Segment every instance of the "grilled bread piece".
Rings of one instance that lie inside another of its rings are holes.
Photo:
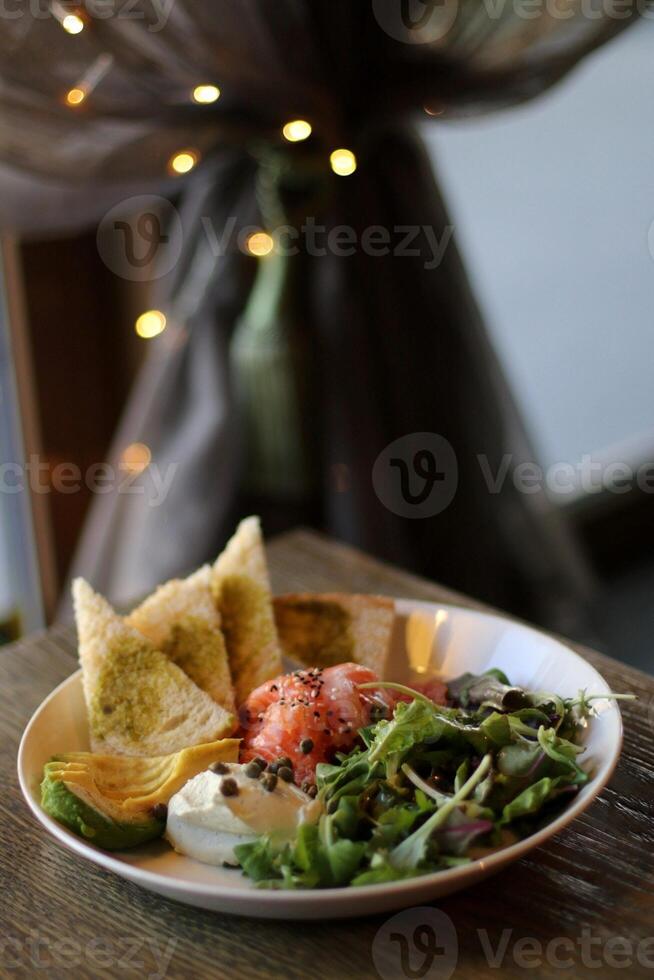
[[[281,652],[274,619],[269,578],[264,546],[258,517],[249,517],[240,523],[236,532],[214,564],[212,571],[212,587],[221,617],[231,671],[236,693],[237,704],[241,704],[253,689],[282,672]]]
[[[162,585],[127,617],[126,622],[148,638],[155,647],[165,653],[203,690],[218,704],[230,712],[235,711],[235,701],[220,618],[211,590],[211,567],[207,564],[185,579],[174,579]]]
[[[83,684],[89,721],[91,745],[94,752],[140,756],[164,755],[197,744],[215,741],[233,732],[235,717],[219,706],[162,652],[158,650],[140,633],[125,623],[104,598],[93,591],[88,583],[78,577],[73,584],[73,595],[79,642],[79,655],[83,673]]]
[[[289,657],[309,666],[332,666],[339,663],[353,661],[372,669],[381,680],[385,677],[391,637],[394,621],[394,601],[382,596],[332,593],[284,594],[274,599],[275,619],[283,651]]]

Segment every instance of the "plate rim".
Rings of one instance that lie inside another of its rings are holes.
[[[22,734],[17,755],[17,767],[20,789],[30,810],[39,823],[61,844],[73,853],[138,885],[160,893],[163,888],[172,897],[179,896],[234,900],[239,913],[244,906],[255,903],[269,912],[279,905],[304,907],[308,901],[330,906],[355,898],[361,902],[392,892],[400,903],[403,895],[451,881],[462,882],[463,888],[467,879],[501,870],[503,866],[519,859],[568,826],[595,801],[611,779],[620,757],[623,743],[623,722],[618,702],[613,702],[611,707],[616,711],[617,735],[611,756],[601,775],[594,777],[588,787],[591,792],[575,800],[556,818],[532,835],[464,866],[432,872],[403,880],[357,886],[300,890],[269,890],[200,882],[193,883],[121,861],[78,837],[45,813],[33,797],[24,765],[30,734],[40,715],[65,687],[79,681],[82,671],[78,668],[54,688],[33,712]],[[555,636],[508,616],[446,602],[394,598],[399,615],[422,609],[429,612],[450,611],[509,625],[547,639],[594,673],[599,683],[609,691],[609,686],[597,669],[567,644]]]

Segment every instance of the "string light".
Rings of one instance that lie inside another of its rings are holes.
[[[124,449],[120,459],[120,467],[125,471],[134,475],[138,475],[145,470],[151,461],[152,456],[150,448],[145,444],[140,442],[136,442],[129,445]]]
[[[348,149],[344,148],[339,148],[330,153],[330,164],[334,173],[341,176],[346,176],[354,173],[357,168],[357,161],[354,153]]]
[[[74,35],[81,33],[85,26],[82,18],[75,14],[67,14],[62,21],[62,26],[67,33]]]
[[[193,150],[187,149],[176,153],[170,159],[168,165],[169,172],[179,175],[188,173],[195,167],[199,159],[199,154]]]
[[[274,244],[272,236],[266,232],[261,231],[253,233],[249,236],[246,242],[246,247],[249,253],[254,256],[261,257],[268,255],[273,250]]]
[[[79,87],[72,87],[66,94],[66,101],[69,105],[74,106],[80,105],[86,97],[86,93],[85,90]]]
[[[201,104],[210,104],[216,101],[220,96],[220,89],[216,86],[212,84],[202,84],[197,86],[193,89],[192,96],[195,102]]]
[[[285,139],[290,142],[297,142],[305,140],[311,135],[312,127],[308,121],[299,119],[289,121],[283,126],[282,133]]]
[[[82,77],[75,86],[68,90],[65,96],[65,101],[69,106],[74,107],[80,105],[98,85],[113,66],[113,55],[106,53],[102,53],[91,64]]]
[[[150,339],[157,336],[163,332],[166,326],[166,317],[160,310],[148,310],[141,314],[137,319],[135,323],[135,330],[138,336],[145,339]]]
[[[85,28],[85,22],[81,16],[77,13],[71,12],[65,8],[71,4],[64,5],[56,0],[51,0],[50,5],[50,11],[66,32],[72,35],[78,34]]]

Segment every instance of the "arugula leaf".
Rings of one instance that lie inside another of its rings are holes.
[[[256,882],[279,877],[278,868],[275,861],[276,851],[269,836],[264,835],[252,842],[244,843],[234,846],[234,853],[244,872]]]
[[[346,839],[339,839],[329,846],[327,854],[331,872],[331,885],[336,886],[348,884],[356,874],[364,857],[366,846],[364,842],[356,842]]]
[[[497,770],[504,775],[528,778],[541,768],[547,756],[538,741],[533,742],[522,739],[504,747],[499,751],[496,761]]]
[[[504,806],[498,825],[503,826],[519,818],[537,813],[552,796],[555,790],[566,777],[560,776],[556,777],[544,777],[525,789],[509,803]]]
[[[574,782],[580,784],[588,782],[589,776],[576,761],[577,756],[585,751],[583,747],[563,738],[559,737],[553,729],[546,729],[541,726],[538,731],[538,742],[546,755],[566,771],[574,773]]]
[[[448,690],[450,697],[466,708],[469,704],[487,705],[501,711],[505,710],[512,711],[530,705],[528,694],[520,688],[511,685],[503,672],[496,668],[488,671],[481,675],[466,673],[448,684]]]
[[[443,732],[444,720],[437,711],[435,704],[416,699],[412,702],[398,702],[393,717],[390,721],[380,721],[376,728],[373,741],[369,750],[371,762],[380,761],[387,762],[389,757],[402,755],[417,744],[430,740],[437,740]]]
[[[417,868],[424,859],[428,842],[432,834],[443,825],[456,806],[470,795],[476,786],[484,777],[490,769],[492,762],[492,757],[489,753],[483,759],[477,768],[456,794],[433,814],[415,831],[404,841],[395,847],[389,856],[390,863],[397,868]]]

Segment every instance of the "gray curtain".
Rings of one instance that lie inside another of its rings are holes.
[[[170,326],[152,346],[115,439],[114,464],[127,443],[146,442],[159,474],[173,476],[164,502],[149,469],[132,486],[143,493],[104,493],[94,501],[74,567],[119,603],[210,557],[225,538],[239,509],[255,503],[275,525],[303,515],[336,536],[509,608],[562,624],[589,589],[587,570],[569,531],[543,495],[519,495],[508,478],[499,494],[490,494],[477,458],[483,454],[494,473],[509,452],[513,465],[531,458],[530,445],[489,342],[453,241],[436,269],[427,267],[432,245],[421,233],[410,257],[300,253],[288,261],[292,272],[278,316],[291,316],[302,351],[302,421],[310,458],[307,483],[292,501],[272,489],[252,502],[241,494],[252,462],[229,356],[231,339],[252,287],[255,262],[234,244],[238,228],[275,223],[276,212],[300,225],[310,214],[328,228],[344,223],[360,234],[368,227],[429,226],[440,240],[449,222],[432,170],[411,125],[424,108],[451,116],[495,109],[531,98],[562,78],[580,59],[628,25],[637,14],[622,3],[565,0],[534,19],[532,3],[430,2],[407,0],[177,0],[170,6],[140,2],[129,17],[89,18],[86,30],[71,38],[53,18],[30,14],[5,22],[0,37],[0,216],[6,226],[39,233],[97,222],[111,206],[140,194],[173,195],[179,219],[166,229],[180,258],[156,283],[153,305],[165,310]],[[412,520],[394,513],[380,501],[371,476],[375,459],[393,439],[418,432],[435,432],[450,441],[458,461],[458,490],[450,506],[437,516]],[[306,145],[287,146],[280,137],[281,123],[296,117],[310,119],[314,132]],[[176,150],[192,146],[202,160],[188,177],[169,178],[166,165]],[[346,179],[330,174],[328,152],[339,145],[357,153],[358,170]],[[195,85],[215,81],[223,94],[213,106],[195,105],[189,95]],[[77,109],[65,104],[64,94],[96,73],[100,79]],[[261,195],[271,159],[277,171],[274,197]],[[220,233],[229,225],[234,231],[225,251],[206,229]],[[266,416],[265,400],[253,410]]]

